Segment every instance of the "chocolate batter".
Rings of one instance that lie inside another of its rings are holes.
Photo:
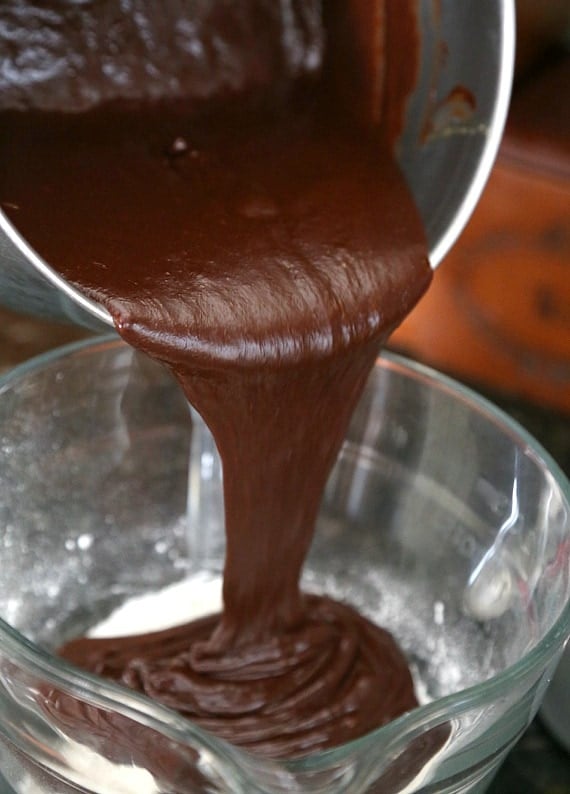
[[[324,485],[342,442],[350,417],[382,342],[415,305],[431,278],[421,222],[379,127],[363,121],[362,93],[354,99],[357,114],[348,113],[346,83],[336,92],[338,64],[330,60],[309,77],[281,79],[275,95],[263,91],[198,107],[190,103],[111,104],[73,115],[51,112],[5,112],[0,119],[1,205],[35,248],[70,280],[107,307],[125,340],[169,366],[214,435],[223,462],[227,541],[223,614],[156,635],[128,639],[72,642],[60,652],[72,662],[145,693],[232,742],[272,757],[301,755],[355,738],[417,705],[406,661],[390,636],[345,605],[300,592],[299,577],[310,543]],[[62,718],[74,708],[63,698],[56,702]]]

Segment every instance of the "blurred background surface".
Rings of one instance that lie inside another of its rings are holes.
[[[438,271],[428,295],[391,340],[393,346],[462,379],[485,385],[505,395],[570,414],[570,0],[517,0],[518,27],[516,75],[509,118],[499,156],[485,192],[464,234]]]

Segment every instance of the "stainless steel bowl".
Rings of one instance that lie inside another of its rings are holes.
[[[513,71],[515,28],[514,0],[480,0],[468,3],[451,0],[417,0],[418,25],[421,36],[421,67],[417,86],[408,104],[407,115],[397,154],[422,216],[427,233],[431,263],[434,268],[440,263],[463,229],[485,185],[498,149],[508,108]],[[113,326],[108,310],[84,295],[56,272],[57,263],[47,263],[26,241],[0,210],[0,301],[11,308],[46,316],[63,317],[95,329]],[[44,66],[46,79],[53,81],[53,71]],[[164,6],[165,24],[168,24],[169,3]],[[69,74],[56,78],[69,83]],[[40,78],[37,91],[46,91]],[[146,0],[135,0],[135,5],[143,5]],[[30,0],[29,6],[40,5]]]

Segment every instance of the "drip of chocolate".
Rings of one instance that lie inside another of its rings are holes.
[[[101,641],[78,639],[60,650],[63,656],[80,666],[145,693],[232,742],[268,756],[297,756],[354,739],[417,705],[406,661],[390,636],[345,605],[300,592],[299,577],[312,537],[323,488],[342,442],[351,414],[382,343],[421,297],[431,278],[421,220],[379,128],[362,124],[362,110],[370,103],[359,101],[356,116],[348,113],[346,84],[335,94],[337,60],[319,76],[294,80],[274,96],[263,94],[189,110],[185,103],[103,106],[75,115],[49,112],[5,112],[0,120],[1,199],[16,225],[39,252],[72,282],[107,307],[125,340],[169,366],[214,435],[223,462],[227,544],[223,614],[156,635]],[[49,709],[61,719],[88,720],[67,697],[53,697]]]

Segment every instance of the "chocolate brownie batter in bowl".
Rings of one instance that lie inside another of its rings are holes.
[[[436,268],[461,232],[484,186],[498,148],[509,101],[514,49],[514,0],[480,0],[476,3],[458,3],[454,0],[315,0],[303,3],[286,0],[242,0],[234,4],[218,0],[166,0],[158,5],[147,0],[91,2],[12,0],[0,4],[0,109],[80,112],[111,103],[184,99],[203,106],[216,98],[241,100],[248,92],[264,92],[270,84],[310,79],[319,70],[325,50],[334,52],[341,79],[338,113],[342,116],[348,103],[361,119],[385,122],[391,138],[396,140],[395,155],[409,185],[425,228],[431,265]],[[56,262],[20,227],[13,199],[2,197],[0,204],[0,301],[11,308],[68,319],[100,330],[112,327],[111,316],[99,299],[68,278]],[[192,142],[174,132],[171,154],[183,157],[196,151]],[[390,12],[397,22],[387,34],[386,18]],[[44,206],[52,204],[53,195],[42,194]],[[399,65],[388,75],[388,59]],[[106,185],[109,195],[115,189],[111,178]],[[324,30],[321,15],[328,16]]]
[[[224,699],[224,687],[234,687],[236,722],[246,720],[236,695],[256,665],[218,669],[218,689],[202,689],[203,699],[209,698],[210,717],[189,718],[123,684],[84,672],[53,654],[64,643],[91,632],[103,637],[135,635],[193,621],[194,631],[201,631],[200,616],[220,612],[225,533],[219,516],[221,475],[211,436],[196,417],[192,424],[185,399],[167,371],[113,338],[90,342],[38,359],[4,377],[0,386],[0,481],[2,572],[0,585],[0,767],[17,794],[64,792],[328,792],[482,792],[502,759],[534,715],[570,627],[570,496],[567,482],[551,460],[527,434],[489,404],[441,376],[399,358],[384,356],[372,371],[328,483],[302,578],[304,594],[337,599],[367,619],[391,632],[409,663],[419,707],[355,740],[290,759],[272,757],[302,734],[317,745],[322,726],[293,724],[293,713],[303,707],[281,694],[273,707],[280,730],[268,753],[271,713],[264,732],[249,702],[250,731],[241,731],[241,747],[226,742],[214,722],[215,698]],[[333,708],[342,687],[329,675],[313,677],[313,702]],[[380,681],[367,695],[373,702],[384,689],[394,698],[401,691],[395,679]],[[188,448],[193,443],[202,451],[188,468]],[[298,658],[296,675],[307,675],[308,665]],[[286,688],[288,673],[274,671]],[[343,648],[338,647],[334,659],[341,665]]]

